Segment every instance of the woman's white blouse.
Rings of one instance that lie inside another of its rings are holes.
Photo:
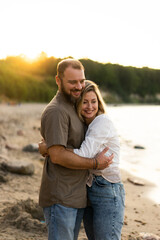
[[[113,162],[109,167],[104,169],[105,170],[89,170],[90,174],[88,185],[91,185],[93,173],[95,175],[102,176],[107,180],[114,183],[122,181],[121,180],[120,175],[119,164],[120,144],[118,135],[116,130],[112,122],[106,114],[101,114],[94,119],[89,126],[85,136],[85,140],[82,143],[80,149],[74,149],[74,153],[80,156],[85,157],[92,158],[98,153],[102,151],[106,146],[110,148],[109,149],[105,155],[109,156],[113,153],[114,153],[114,157]]]

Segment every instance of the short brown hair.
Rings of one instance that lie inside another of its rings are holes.
[[[62,78],[64,76],[64,72],[66,68],[70,66],[75,69],[85,70],[84,69],[84,68],[82,64],[79,60],[73,59],[67,58],[69,59],[65,59],[59,62],[57,66],[57,74],[59,78]]]
[[[105,104],[100,92],[100,91],[97,84],[89,80],[85,80],[85,87],[82,93],[81,97],[77,102],[77,112],[80,119],[80,120],[84,121],[83,116],[81,114],[81,109],[84,97],[84,95],[88,92],[92,91],[95,92],[96,95],[98,100],[98,110],[97,115],[99,115],[105,113],[106,113]]]

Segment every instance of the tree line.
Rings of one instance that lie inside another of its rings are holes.
[[[141,103],[160,103],[160,70],[156,69],[152,69],[145,67],[141,68],[131,67],[126,67],[116,64],[107,63],[105,64],[88,59],[80,59],[85,68],[85,72],[86,78],[92,80],[97,83],[103,92],[104,98],[107,102],[116,103],[123,102],[130,103],[128,102]],[[21,56],[15,57],[8,57],[4,60],[0,60],[0,99],[6,98],[9,99],[24,102],[49,102],[55,94],[57,90],[55,79],[57,64],[62,59],[53,57],[48,57],[43,53],[36,61],[28,62]]]

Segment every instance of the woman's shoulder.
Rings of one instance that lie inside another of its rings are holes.
[[[101,114],[97,116],[96,117],[91,123],[89,126],[89,128],[90,128],[101,127],[99,128],[108,127],[106,128],[110,127],[111,123],[112,125],[112,122],[107,114]]]
[[[101,114],[97,116],[96,117],[93,121],[95,123],[100,123],[98,122],[104,123],[102,122],[107,123],[111,122],[111,120],[107,114]]]

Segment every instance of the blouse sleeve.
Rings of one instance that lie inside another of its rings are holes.
[[[101,116],[96,117],[90,125],[86,133],[85,139],[82,143],[80,149],[74,149],[74,153],[80,156],[85,157],[91,158],[95,156],[100,150],[106,146],[109,138],[111,134],[111,121],[107,118],[100,115]]]

